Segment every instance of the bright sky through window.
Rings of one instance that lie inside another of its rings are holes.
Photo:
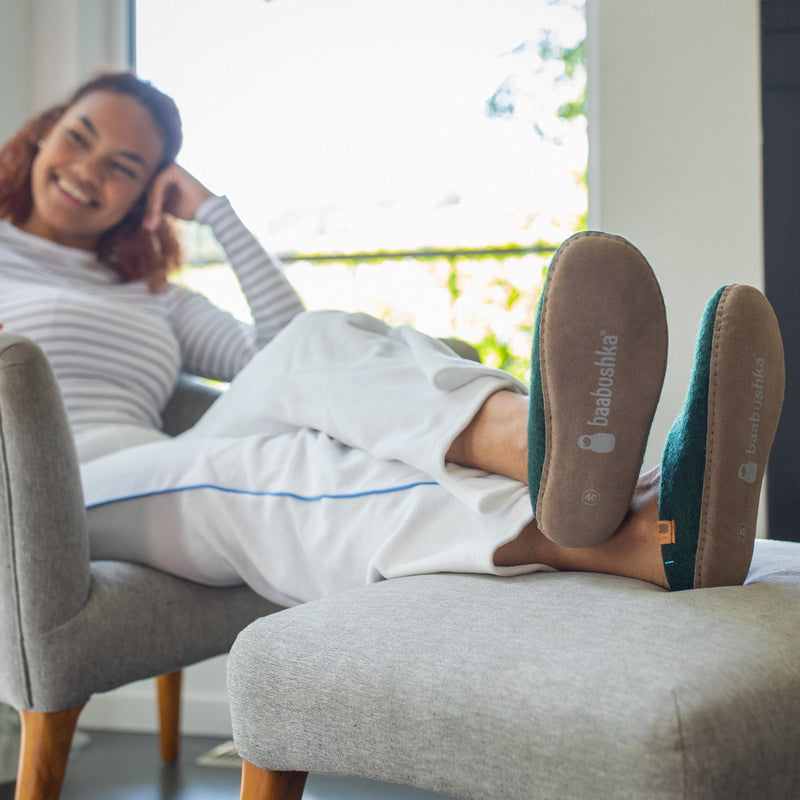
[[[137,0],[137,65],[139,73],[175,97],[183,114],[186,140],[181,162],[215,191],[227,194],[245,221],[277,251],[361,250],[431,246],[483,246],[562,239],[575,229],[587,203],[581,178],[586,164],[586,128],[557,120],[557,108],[576,97],[575,83],[560,78],[561,65],[542,61],[537,44],[548,30],[555,43],[570,47],[585,36],[580,0],[235,0]],[[503,84],[513,88],[514,113],[504,120],[488,116],[487,102]]]

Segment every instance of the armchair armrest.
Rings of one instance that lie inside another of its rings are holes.
[[[38,346],[24,337],[0,331],[0,639],[9,646],[0,662],[0,683],[21,699],[28,697],[26,640],[44,635],[70,619],[85,605],[90,589],[89,545],[78,463],[61,396],[48,361]]]

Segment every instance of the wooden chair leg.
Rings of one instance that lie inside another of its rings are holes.
[[[169,763],[175,763],[179,756],[180,716],[182,670],[156,677],[159,713],[159,733],[160,753],[163,761]]]
[[[308,773],[304,772],[284,771],[271,771],[262,769],[243,759],[242,766],[242,778],[240,796],[240,800],[301,800]]]
[[[21,741],[15,800],[58,800],[65,773],[73,735],[82,706],[58,712],[21,711]]]

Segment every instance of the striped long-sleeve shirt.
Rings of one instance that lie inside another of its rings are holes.
[[[217,380],[230,381],[260,347],[272,339],[304,306],[279,267],[238,218],[225,197],[209,199],[199,210],[197,220],[208,224],[223,247],[251,308],[254,324],[243,323],[216,307],[204,296],[175,284],[153,294],[142,281],[123,283],[116,273],[99,263],[93,253],[65,246],[22,232],[6,220],[0,220],[0,320],[6,330],[23,334],[38,343],[50,360],[73,427],[103,424],[132,424],[159,429],[163,409],[182,370]]]

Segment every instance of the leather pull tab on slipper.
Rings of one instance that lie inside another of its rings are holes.
[[[674,520],[659,520],[656,525],[659,545],[664,546],[674,544],[676,541],[676,528]]]

